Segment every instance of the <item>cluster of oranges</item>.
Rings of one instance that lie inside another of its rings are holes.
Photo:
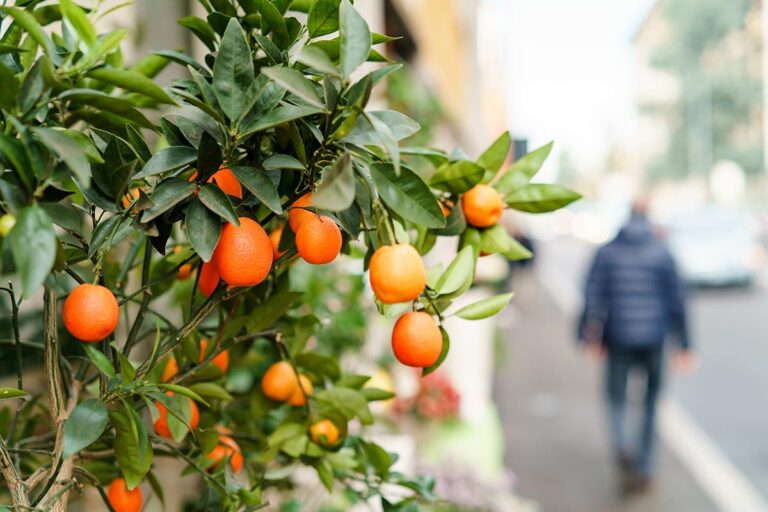
[[[262,377],[261,386],[264,395],[275,401],[287,403],[293,406],[302,406],[306,404],[308,396],[313,393],[313,385],[309,378],[304,374],[297,372],[290,363],[282,360],[271,365]],[[336,445],[341,435],[337,426],[329,419],[321,419],[310,426],[309,430],[310,438],[317,444],[330,447]]]

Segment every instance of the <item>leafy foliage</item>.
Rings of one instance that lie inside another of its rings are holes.
[[[355,491],[363,499],[380,493],[385,482],[408,490],[389,510],[408,510],[434,498],[431,480],[409,478],[390,470],[396,457],[365,438],[365,427],[374,421],[368,402],[390,398],[387,392],[363,387],[367,377],[344,373],[336,351],[352,345],[354,340],[327,340],[336,333],[354,339],[363,320],[350,315],[346,331],[324,328],[318,317],[335,313],[291,285],[296,247],[287,225],[278,243],[278,255],[265,282],[253,287],[229,289],[222,283],[205,295],[198,291],[205,263],[212,264],[223,225],[248,217],[271,230],[283,227],[287,209],[308,191],[316,195],[315,209],[333,218],[344,232],[344,253],[366,260],[384,244],[411,243],[424,255],[439,236],[458,237],[460,250],[451,265],[437,273],[413,305],[443,320],[452,301],[471,287],[479,252],[498,252],[517,259],[528,255],[501,226],[475,230],[464,222],[459,196],[479,183],[493,183],[511,208],[529,212],[551,211],[576,199],[579,195],[555,185],[528,184],[549,153],[546,147],[502,171],[510,146],[509,134],[502,135],[476,162],[452,158],[439,150],[399,146],[420,128],[411,118],[394,111],[366,111],[372,87],[393,68],[387,65],[353,81],[363,62],[387,60],[374,47],[388,39],[372,32],[349,0],[295,3],[309,12],[305,27],[285,2],[260,0],[202,1],[208,16],[179,19],[210,51],[201,62],[176,51],[159,51],[126,69],[119,49],[124,32],[98,34],[92,22],[97,13],[68,0],[46,7],[33,0],[0,9],[6,25],[0,46],[0,208],[13,227],[2,241],[1,271],[20,283],[21,297],[9,286],[14,326],[18,328],[17,307],[43,287],[42,346],[23,347],[16,329],[17,352],[42,348],[51,415],[36,407],[21,408],[0,450],[47,424],[53,434],[43,438],[41,450],[16,454],[21,470],[45,474],[29,490],[15,486],[17,466],[5,465],[2,471],[18,505],[33,496],[44,504],[68,499],[58,484],[44,488],[44,481],[68,482],[75,472],[97,487],[121,474],[130,490],[146,480],[162,498],[152,467],[159,453],[178,458],[207,482],[202,501],[218,509],[237,510],[260,505],[265,487],[290,485],[291,468],[298,463],[313,467],[328,490],[352,480],[366,483]],[[121,308],[121,327],[101,343],[75,343],[73,352],[58,349],[73,340],[57,324],[57,299],[82,282],[99,283],[113,291]],[[314,391],[305,405],[294,407],[268,399],[259,383],[267,368],[280,359],[312,381]],[[512,296],[504,295],[462,308],[455,314],[466,319],[483,319],[503,309]],[[211,458],[226,434],[246,461],[242,473]],[[310,424],[327,419],[338,429],[342,441],[329,446],[310,436]],[[185,66],[189,77],[162,88],[152,78],[168,64]],[[20,387],[0,390],[0,400],[29,398]],[[226,189],[216,176],[228,168],[239,190]],[[443,349],[438,362],[423,373],[433,372],[449,352],[449,335],[442,327]],[[165,420],[170,438],[151,427]],[[322,340],[320,350],[309,348],[312,335]],[[46,26],[63,18],[60,34]],[[226,351],[231,369],[216,362]]]

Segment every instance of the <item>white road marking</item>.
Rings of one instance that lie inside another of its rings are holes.
[[[659,405],[659,435],[665,444],[676,456],[707,495],[708,495],[721,512],[768,512],[768,504],[759,492],[744,475],[722,452],[685,411],[674,400],[664,398]]]

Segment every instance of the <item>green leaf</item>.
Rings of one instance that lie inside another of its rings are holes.
[[[273,32],[273,40],[279,46],[285,48],[288,43],[289,35],[285,20],[280,12],[270,0],[254,0],[262,17],[262,32],[265,34],[269,32]]]
[[[20,85],[13,72],[9,69],[0,61],[0,88],[3,92],[0,95],[0,107],[1,107],[7,110],[12,110],[16,108],[16,101],[18,93],[19,93]]]
[[[251,311],[248,326],[249,332],[256,332],[261,331],[271,326],[282,317],[285,313],[302,294],[301,292],[291,292],[284,289],[273,295],[270,299],[255,306]]]
[[[101,221],[93,232],[89,243],[88,252],[88,256],[91,257],[104,245],[104,243],[109,241],[109,246],[113,245],[131,233],[132,229],[132,223],[130,218],[116,215]]]
[[[295,362],[300,368],[314,373],[319,376],[325,376],[334,381],[338,380],[341,374],[341,370],[338,360],[332,357],[312,352],[304,352],[294,357]]]
[[[213,89],[222,109],[231,120],[238,119],[242,113],[244,104],[250,84],[254,79],[254,68],[251,54],[241,27],[236,18],[231,18],[227,26],[213,68]]]
[[[172,146],[163,149],[150,158],[139,173],[138,173],[131,178],[136,180],[178,169],[191,164],[197,160],[197,151],[193,148],[185,146]]]
[[[95,346],[89,343],[84,343],[82,346],[88,357],[95,367],[105,375],[111,378],[116,378],[116,373],[114,367],[105,354],[103,353]]]
[[[28,393],[20,389],[8,387],[2,387],[0,390],[0,401],[10,399],[25,397],[29,395]]]
[[[459,317],[468,320],[478,320],[487,318],[495,315],[502,311],[508,305],[514,294],[512,293],[507,293],[487,298],[461,308],[454,314]]]
[[[211,25],[202,19],[195,16],[186,16],[177,20],[178,24],[189,29],[212,51],[216,51],[216,34]]]
[[[38,204],[34,204],[21,211],[11,232],[8,239],[18,275],[21,282],[22,296],[27,299],[40,287],[53,268],[57,250],[57,240],[52,221],[46,212]]]
[[[90,182],[90,167],[87,156],[81,146],[71,138],[66,135],[60,130],[51,128],[35,127],[33,131],[41,141],[45,145],[65,163],[75,175],[82,184],[87,187]]]
[[[234,398],[226,390],[217,384],[210,382],[195,383],[189,387],[190,390],[196,393],[203,398],[214,399],[226,401],[230,401]]]
[[[197,402],[204,404],[205,406],[209,406],[209,404],[202,396],[195,392],[191,389],[186,387],[174,384],[166,383],[161,383],[157,385],[163,389],[167,389],[174,392],[185,396]]]
[[[35,18],[33,14],[25,10],[13,7],[2,7],[1,9],[6,11],[23,30],[43,48],[47,56],[56,64],[60,64],[63,59],[59,56],[53,43],[49,36],[45,33],[40,25]]]
[[[318,0],[313,3],[308,15],[307,25],[310,38],[320,37],[334,32],[339,29],[339,0]]]
[[[63,445],[63,458],[67,458],[92,444],[99,439],[109,423],[109,417],[107,408],[101,400],[95,399],[87,399],[77,405],[66,420],[63,429],[64,438]]]
[[[94,46],[97,40],[97,34],[94,27],[85,15],[84,11],[71,0],[60,0],[59,5],[63,17],[69,21],[77,33],[80,39],[90,48]]]
[[[334,477],[333,470],[330,464],[327,460],[321,458],[315,462],[314,467],[317,473],[320,480],[325,487],[329,492],[333,492],[334,481]]]
[[[283,212],[278,191],[274,183],[264,172],[252,167],[240,166],[234,166],[230,168],[240,182],[244,186],[266,206],[275,213],[280,214]]]
[[[359,418],[362,424],[367,425],[372,424],[373,420],[367,401],[360,391],[339,386],[321,391],[315,394],[315,398],[319,401],[327,402],[335,408],[345,416],[347,420],[351,420],[355,415]]]
[[[321,48],[314,46],[305,46],[296,57],[297,62],[299,62],[315,70],[325,74],[334,75],[338,75],[338,70],[329,57]]]
[[[500,178],[495,184],[494,188],[503,195],[507,195],[526,186],[537,172],[538,172],[552,150],[553,141],[544,146],[533,151],[520,158],[513,164],[509,168]]]
[[[490,182],[498,172],[506,159],[510,149],[511,143],[511,136],[507,130],[495,141],[491,145],[478,159],[477,164],[486,170],[483,183]]]
[[[279,85],[304,100],[308,103],[319,108],[324,108],[324,103],[321,98],[315,87],[315,83],[307,78],[300,72],[292,68],[280,67],[268,67],[260,69],[262,73]]]
[[[460,251],[442,275],[438,281],[436,287],[437,292],[441,295],[447,295],[452,294],[469,287],[474,277],[475,261],[474,249],[469,245]]]
[[[374,443],[363,441],[361,439],[360,443],[364,451],[369,462],[376,472],[381,478],[386,480],[389,475],[389,470],[394,461],[391,455],[382,447]]]
[[[223,160],[220,146],[211,135],[204,131],[201,135],[198,147],[197,160],[197,167],[198,177],[204,181],[208,180],[220,167]]]
[[[152,78],[158,75],[170,62],[169,58],[155,54],[149,54],[138,60],[130,69],[131,70],[147,77]]]
[[[237,226],[241,225],[240,224],[238,217],[227,195],[217,185],[211,184],[207,184],[200,189],[198,197],[201,202],[209,209],[225,220]]]
[[[7,135],[0,133],[0,161],[5,161],[13,167],[27,190],[31,193],[35,186],[36,179],[33,170],[23,146],[18,140]]]
[[[461,160],[456,162],[446,163],[439,167],[435,173],[431,178],[430,185],[434,187],[457,195],[466,192],[482,181],[485,172],[484,168],[469,161]]]
[[[370,402],[375,401],[380,401],[392,399],[396,396],[395,393],[381,389],[377,388],[369,387],[365,387],[360,390],[361,394]]]
[[[505,201],[510,208],[531,213],[541,213],[553,211],[561,208],[581,198],[581,195],[569,189],[559,185],[549,184],[530,184],[512,193],[505,197]]]
[[[127,100],[109,95],[100,91],[85,89],[70,89],[58,95],[59,99],[68,99],[78,103],[84,106],[96,108],[123,118],[126,120],[147,128],[155,129],[154,125],[138,110]],[[84,115],[77,110],[74,114],[79,116]]]
[[[367,60],[371,49],[371,35],[370,30],[365,20],[354,8],[348,0],[342,0],[340,6],[339,23],[340,27],[340,50],[341,70],[343,75],[347,77],[360,65]]]
[[[252,125],[247,126],[243,128],[244,134],[249,134],[265,130],[269,128],[283,124],[290,121],[305,117],[322,112],[322,109],[315,107],[308,107],[286,104],[280,106],[264,115],[257,117]]]
[[[130,490],[138,486],[151,468],[153,452],[145,426],[135,411],[123,403],[109,413],[109,418],[115,430],[115,437],[113,445],[118,465],[126,482],[126,486]]]
[[[418,175],[408,169],[402,168],[401,173],[398,177],[390,165],[375,165],[371,167],[371,175],[380,195],[388,207],[405,219],[428,228],[442,228],[447,224],[437,201],[429,188]]]
[[[351,206],[355,198],[355,183],[354,172],[350,153],[344,153],[334,164],[330,169],[326,170],[322,180],[313,194],[312,198],[314,206],[330,211],[337,212],[345,210]]]
[[[131,362],[123,353],[118,351],[117,353],[119,362],[120,372],[122,379],[122,383],[130,383],[134,381],[136,374],[135,368]]]
[[[419,124],[409,117],[399,112],[392,110],[384,110],[380,111],[371,111],[366,113],[378,119],[388,126],[396,140],[400,141],[418,132],[421,128]]]
[[[262,165],[265,170],[282,170],[286,169],[291,170],[299,170],[301,171],[306,170],[305,166],[293,156],[281,154],[274,154],[262,162]]]
[[[440,329],[442,338],[442,345],[441,352],[437,360],[429,367],[425,368],[422,372],[422,377],[426,376],[438,369],[444,361],[448,354],[450,349],[450,339],[449,335],[445,329],[441,325]]]
[[[152,158],[152,154],[138,129],[131,125],[127,125],[126,128],[128,140],[131,146],[142,164],[143,165]]]
[[[157,50],[151,53],[155,55],[163,57],[184,66],[191,66],[201,73],[209,73],[204,67],[193,58],[181,52],[168,50]]]
[[[512,260],[519,260],[531,258],[532,253],[519,242],[512,237],[502,225],[498,224],[490,228],[482,230],[480,237],[480,251],[490,254],[499,253]]]
[[[186,180],[174,177],[165,180],[157,186],[150,197],[153,203],[152,207],[144,211],[142,215],[141,222],[145,223],[152,220],[193,194],[196,188],[195,184]]]
[[[221,222],[218,215],[215,214],[203,205],[198,198],[193,198],[187,207],[184,224],[184,229],[186,236],[196,253],[206,262],[210,261],[221,234]]]
[[[89,71],[86,76],[120,88],[124,90],[134,92],[156,100],[161,103],[172,104],[177,104],[166,92],[151,79],[138,72],[131,70],[107,67],[101,67]]]

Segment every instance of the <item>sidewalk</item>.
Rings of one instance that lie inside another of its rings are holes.
[[[619,493],[604,420],[600,368],[577,351],[573,339],[573,320],[566,317],[529,274],[521,273],[516,276],[514,288],[516,295],[502,322],[509,327],[502,330],[502,350],[495,382],[495,396],[505,429],[505,462],[517,476],[517,493],[540,503],[543,512],[712,512],[716,510],[686,472],[663,445],[658,445],[658,471],[654,487],[647,494],[623,500]]]

